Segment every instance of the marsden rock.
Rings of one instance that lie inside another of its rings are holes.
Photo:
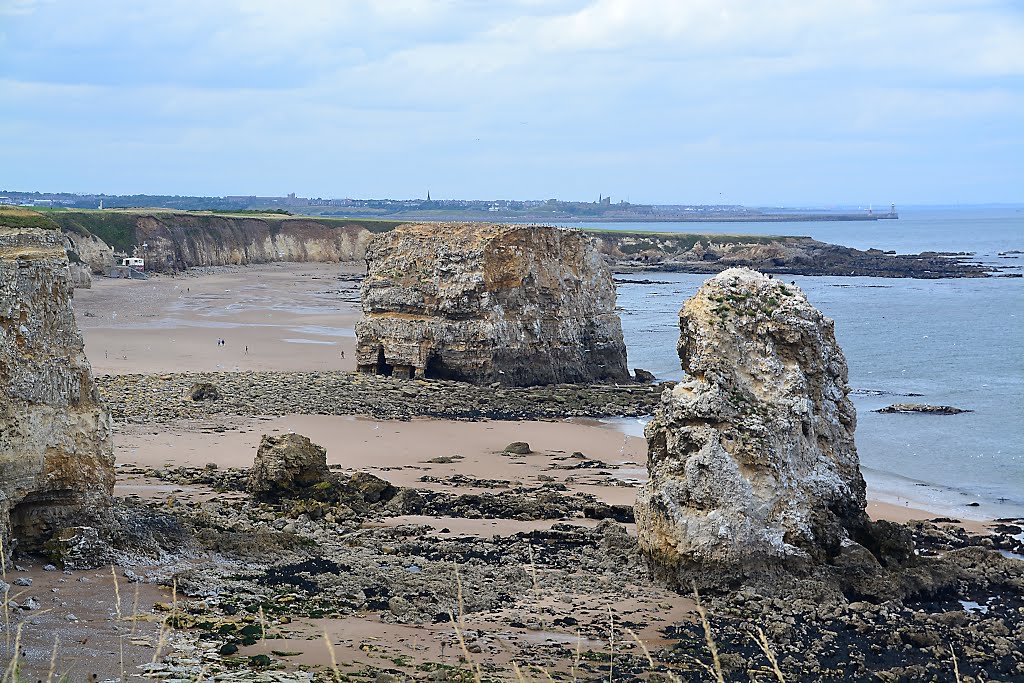
[[[475,224],[404,225],[374,239],[367,249],[368,274],[362,284],[363,319],[356,325],[358,369],[366,373],[456,380],[481,384],[498,383],[509,386],[629,380],[625,347],[615,305],[615,290],[611,275],[593,239],[581,231],[542,226]]]
[[[277,436],[263,435],[247,484],[247,490],[256,500],[273,501],[283,498],[300,497],[312,487],[328,480],[330,475],[326,460],[326,450],[301,434],[290,433]]]
[[[656,415],[647,428],[650,479],[638,495],[635,511],[640,545],[661,577],[684,586],[695,570],[736,577],[767,570],[808,568],[830,561],[862,542],[871,546],[871,525],[865,513],[865,488],[854,443],[856,412],[848,396],[846,360],[834,337],[833,323],[809,303],[801,290],[747,269],[733,268],[709,279],[681,309],[678,353],[687,379],[664,393]]]
[[[9,549],[12,536],[22,547],[37,548],[72,519],[100,515],[109,506],[114,480],[110,415],[101,402],[71,306],[72,286],[67,255],[60,231],[35,228],[0,228],[0,535]]]

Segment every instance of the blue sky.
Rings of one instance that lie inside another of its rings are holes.
[[[0,0],[0,189],[169,194],[285,194],[332,197],[438,197],[595,199],[599,193],[635,202],[776,204],[965,203],[1024,201],[1024,1],[1007,0],[107,0]]]

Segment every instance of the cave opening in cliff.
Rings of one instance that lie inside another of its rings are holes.
[[[375,368],[375,374],[385,376],[391,376],[393,369],[391,365],[387,363],[383,347],[379,347],[378,352],[377,360]]]
[[[68,502],[64,499],[73,496],[69,490],[43,493],[31,493],[11,508],[9,519],[12,539],[17,539],[19,548],[23,551],[35,552],[41,549],[44,542],[50,538],[54,530],[52,524],[54,516],[58,516],[63,507]]]
[[[423,372],[423,376],[427,379],[448,380],[455,380],[459,379],[456,373],[448,366],[443,361],[439,354],[433,354],[428,359]]]

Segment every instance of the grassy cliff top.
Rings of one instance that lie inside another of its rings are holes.
[[[0,206],[0,227],[19,228],[36,228],[54,230],[59,228],[60,226],[48,217],[38,212],[22,207]]]

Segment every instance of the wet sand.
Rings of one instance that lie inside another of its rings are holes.
[[[637,487],[646,481],[646,441],[593,420],[551,422],[457,421],[424,419],[393,421],[341,416],[291,415],[259,418],[229,417],[199,422],[179,421],[154,428],[143,425],[121,425],[114,437],[120,463],[143,467],[184,466],[201,467],[213,462],[220,467],[251,467],[262,435],[298,432],[326,448],[328,463],[345,471],[366,470],[401,486],[468,493],[554,481],[565,483],[570,491],[588,493],[609,504],[632,505]],[[930,519],[944,515],[913,500],[899,504],[869,497],[868,513],[873,518],[901,522]],[[167,483],[155,482],[145,487],[131,481],[119,481],[118,494],[170,495]],[[534,453],[516,457],[502,452],[512,441],[527,441]],[[961,519],[962,526],[973,533],[984,533],[988,521]],[[583,453],[585,461],[572,457],[573,453]],[[439,521],[437,527],[451,526],[449,522]]]
[[[179,650],[182,639],[179,634],[161,629],[161,617],[151,611],[157,602],[173,600],[170,592],[154,584],[128,581],[121,567],[82,571],[44,571],[41,564],[25,564],[23,570],[12,569],[7,572],[7,581],[31,579],[31,586],[11,585],[9,607],[1,617],[5,627],[0,642],[4,666],[8,665],[17,641],[21,655],[20,664],[23,680],[47,680],[56,641],[57,653],[52,680],[57,681],[65,674],[68,681],[102,681],[140,674],[138,665],[150,662],[161,654]],[[28,610],[35,600],[39,605]],[[119,585],[115,591],[115,574]]]
[[[197,270],[177,277],[157,276],[145,281],[95,277],[92,288],[75,290],[73,304],[77,322],[85,340],[86,353],[96,374],[155,373],[180,371],[259,370],[296,371],[354,369],[354,325],[359,316],[358,283],[351,278],[364,269],[354,264],[279,263]]]

